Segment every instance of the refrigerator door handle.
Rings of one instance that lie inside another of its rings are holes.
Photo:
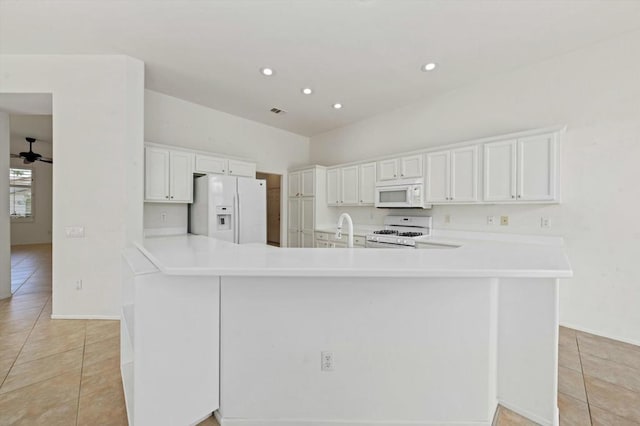
[[[239,226],[240,218],[240,196],[241,195],[237,194],[233,196],[233,200],[234,204],[233,208],[235,215],[235,220],[233,221],[234,239],[236,244],[240,244],[240,224]]]

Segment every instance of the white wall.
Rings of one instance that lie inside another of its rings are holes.
[[[11,260],[9,212],[9,173],[10,133],[10,121],[9,114],[0,111],[0,299],[6,298],[11,295]]]
[[[549,216],[552,226],[546,233],[564,236],[575,277],[561,284],[561,320],[564,324],[611,337],[640,343],[640,275],[637,264],[640,253],[640,194],[638,162],[640,151],[640,56],[629,53],[640,51],[640,31],[623,36],[447,93],[441,96],[335,130],[311,138],[311,161],[328,165],[481,137],[561,124],[568,125],[561,161],[563,204],[555,206],[461,206],[435,207],[432,211],[435,227],[503,232],[540,233],[540,216]],[[486,215],[510,215],[509,227],[486,225]],[[451,224],[444,225],[444,215],[451,215]],[[447,72],[445,63],[437,72]]]
[[[144,137],[146,141],[211,152],[244,158],[256,162],[258,171],[283,175],[282,187],[286,188],[286,171],[293,167],[309,163],[309,138],[229,114],[156,92],[145,90],[145,132]],[[160,216],[162,205],[145,205],[145,218]],[[281,223],[286,225],[286,197],[282,197]],[[281,241],[286,241],[286,227],[282,226]],[[167,223],[175,223],[174,217],[168,217]],[[184,213],[176,212],[184,217]]]
[[[22,159],[11,158],[10,167],[23,168],[28,168],[33,171],[34,183],[32,190],[33,196],[32,207],[35,220],[28,222],[11,222],[11,245],[51,243],[52,237],[52,165],[42,162],[37,162],[27,165],[23,164]],[[30,122],[36,128],[49,127],[47,134],[51,135],[51,116],[34,115],[30,116],[10,116],[12,128],[11,141],[11,152],[15,154],[24,151],[28,151],[28,146],[21,131],[16,132],[16,121],[18,121],[20,129],[28,129]],[[36,141],[33,145],[33,151],[52,159],[52,147],[50,137],[47,142]]]
[[[142,62],[125,56],[105,55],[2,55],[0,59],[0,93],[53,93],[53,157],[56,163],[53,172],[53,317],[119,317],[121,272],[120,252],[127,244],[142,238],[142,176],[144,70]],[[65,237],[66,226],[85,226],[85,238],[71,239]],[[83,290],[76,290],[76,280],[83,280]]]

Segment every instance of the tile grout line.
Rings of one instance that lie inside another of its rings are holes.
[[[83,348],[81,365],[80,374],[80,381],[78,391],[78,395],[76,411],[76,420],[75,424],[78,426],[79,421],[80,403],[81,392],[82,388],[83,376],[84,365],[86,349],[87,333],[87,324],[86,320],[84,328],[85,332]]]
[[[41,315],[49,300],[53,296],[49,296],[49,298],[45,302],[42,307],[40,313],[34,322],[25,340],[22,344],[13,362],[6,375],[0,383],[0,390],[14,367],[16,362],[30,337]]]
[[[582,359],[582,355],[580,349],[580,345],[578,337],[578,333],[576,331],[576,343],[578,351],[578,355],[580,364],[583,386],[585,393],[586,402],[590,420],[590,424],[593,425],[593,419],[591,411],[591,405],[589,401],[589,395],[587,391],[586,385],[585,374]]]

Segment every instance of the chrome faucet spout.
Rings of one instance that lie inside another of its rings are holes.
[[[347,248],[353,248],[353,221],[348,213],[342,213],[339,218],[337,227],[336,238],[341,240],[342,236],[342,226],[345,219],[347,220],[348,230],[348,235]]]

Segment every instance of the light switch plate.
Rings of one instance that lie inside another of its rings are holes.
[[[67,238],[84,238],[85,234],[85,231],[83,226],[71,226],[65,228],[65,234]]]

